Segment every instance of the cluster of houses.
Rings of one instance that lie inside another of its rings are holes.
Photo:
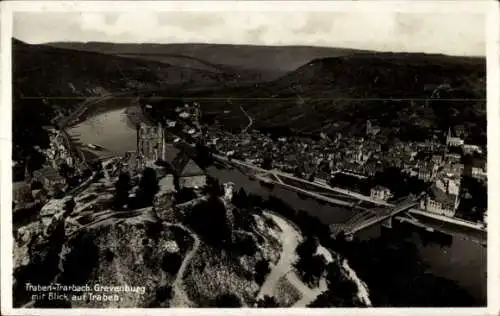
[[[68,149],[63,136],[58,132],[52,128],[48,131],[49,135],[50,143],[49,148],[44,151],[44,153],[48,160],[51,164],[53,168],[57,168],[64,163],[71,167],[75,164],[73,157]]]
[[[432,139],[421,142],[407,142],[399,141],[383,149],[384,142],[379,141],[381,128],[368,120],[366,124],[366,137],[344,137],[340,134],[332,139],[327,139],[323,137],[319,140],[281,137],[275,140],[268,136],[255,131],[238,135],[232,134],[226,135],[220,131],[211,132],[214,147],[218,151],[253,164],[262,164],[266,156],[272,158],[272,167],[292,173],[298,165],[307,165],[317,177],[326,178],[339,170],[372,176],[390,166],[399,168],[405,174],[433,184],[429,194],[422,201],[420,207],[429,212],[446,216],[454,216],[460,201],[460,182],[465,169],[461,155],[447,150],[453,147],[461,147],[464,154],[471,153],[483,154],[480,146],[464,144],[463,135],[453,136],[450,129],[447,134],[445,143],[440,142],[437,136]],[[377,186],[371,189],[371,198],[381,200],[388,200],[394,196],[388,188]],[[472,167],[471,176],[477,179],[486,179],[486,165]]]

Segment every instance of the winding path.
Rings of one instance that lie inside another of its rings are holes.
[[[246,133],[249,128],[253,125],[253,121],[252,116],[251,118],[242,106],[240,106],[240,109],[248,119],[249,120],[249,124],[243,129],[242,133]]]
[[[183,225],[179,224],[163,223],[171,227],[175,226],[182,229],[189,233],[193,239],[194,243],[192,248],[186,255],[178,271],[175,279],[172,285],[172,290],[173,296],[170,302],[171,307],[188,307],[192,304],[186,293],[184,288],[183,279],[186,270],[189,264],[198,250],[200,245],[200,241],[197,235],[189,229]],[[162,276],[162,282],[166,282],[164,274]],[[161,286],[165,284],[160,284]]]
[[[267,295],[273,296],[277,283],[282,277],[292,270],[292,266],[296,258],[296,254],[295,250],[299,243],[300,234],[282,218],[274,214],[269,214],[282,231],[280,237],[282,244],[282,250],[279,261],[271,270],[261,288],[256,299],[260,299]]]
[[[257,299],[261,299],[266,295],[272,296],[275,292],[276,287],[279,281],[283,277],[301,293],[302,297],[298,301],[294,303],[293,307],[305,307],[315,299],[319,295],[326,290],[326,281],[323,276],[320,280],[319,288],[311,289],[301,280],[293,269],[293,265],[297,257],[296,250],[301,238],[300,233],[290,224],[286,220],[275,214],[267,213],[275,222],[281,230],[280,239],[282,243],[282,250],[279,261],[271,270],[261,288],[257,296]]]

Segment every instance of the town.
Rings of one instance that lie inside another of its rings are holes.
[[[464,144],[462,127],[451,128],[442,135],[444,141],[440,142],[438,137],[424,142],[410,142],[396,141],[389,145],[386,138],[379,136],[380,128],[367,121],[365,137],[348,137],[339,133],[333,140],[322,134],[318,140],[302,137],[276,137],[256,131],[238,134],[234,134],[213,128],[209,130],[210,145],[219,153],[268,169],[275,169],[295,174],[295,176],[311,180],[316,179],[382,200],[396,199],[414,190],[414,194],[427,183],[432,183],[430,194],[420,205],[421,210],[450,217],[458,217],[486,224],[486,168],[485,150],[476,145]],[[407,182],[412,182],[408,190],[403,190]],[[475,192],[474,199],[478,204],[469,203]]]
[[[381,128],[367,120],[365,136],[351,136],[338,133],[332,139],[323,133],[314,138],[301,136],[278,136],[244,128],[241,133],[231,133],[219,127],[203,125],[200,104],[186,102],[184,106],[171,109],[167,114],[159,115],[151,105],[143,104],[142,111],[154,119],[149,123],[140,123],[137,128],[137,151],[129,153],[122,158],[129,174],[135,174],[146,167],[153,168],[162,179],[160,185],[165,190],[177,190],[181,187],[200,188],[206,184],[206,174],[191,158],[197,155],[197,148],[207,148],[213,153],[244,162],[264,169],[281,171],[309,181],[317,181],[385,202],[391,202],[412,193],[417,194],[424,188],[428,188],[426,197],[420,201],[419,210],[434,214],[474,222],[486,227],[487,223],[486,172],[485,148],[464,142],[466,132],[462,126],[454,126],[424,142],[388,141]],[[30,183],[31,193],[30,201],[44,202],[48,196],[60,196],[79,186],[92,176],[91,167],[80,150],[69,141],[65,134],[51,128],[51,147],[44,153],[50,164],[34,172]],[[14,203],[21,207],[20,201],[28,192],[27,185],[16,184]],[[106,159],[100,163],[98,159],[92,163],[105,171]],[[164,177],[169,171],[173,176]]]

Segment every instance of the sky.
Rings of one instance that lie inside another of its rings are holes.
[[[452,12],[448,13],[342,12],[306,12],[302,11],[234,12],[146,12],[141,10],[133,12],[18,12],[14,13],[13,37],[29,43],[40,43],[65,41],[82,42],[89,41],[131,43],[211,43],[265,45],[304,45],[349,48],[382,51],[439,53],[451,55],[486,56],[485,23],[485,16],[478,13]]]

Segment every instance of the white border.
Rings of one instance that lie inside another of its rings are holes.
[[[500,111],[499,74],[500,57],[499,42],[499,8],[497,2],[493,1],[250,1],[171,1],[167,2],[153,1],[84,1],[80,2],[64,1],[18,1],[1,3],[1,32],[0,41],[1,56],[0,71],[1,75],[0,86],[1,110],[0,119],[0,177],[1,271],[1,315],[68,315],[72,314],[97,315],[116,313],[126,315],[138,314],[157,315],[186,315],[190,314],[219,315],[223,312],[229,314],[263,314],[274,313],[284,315],[302,315],[306,313],[313,315],[398,315],[407,313],[413,315],[500,315],[500,252],[499,235],[500,218],[496,213],[500,208],[500,200],[495,198],[495,194],[500,189],[499,162]],[[391,12],[431,13],[470,12],[487,14],[486,32],[487,42],[487,60],[488,162],[488,193],[489,197],[488,236],[488,308],[430,308],[325,309],[287,308],[273,309],[117,309],[12,309],[12,256],[11,201],[12,197],[11,142],[11,55],[12,13],[21,11],[28,12],[50,11],[67,12],[92,11],[130,11],[128,10],[182,11],[298,11],[338,11]]]

